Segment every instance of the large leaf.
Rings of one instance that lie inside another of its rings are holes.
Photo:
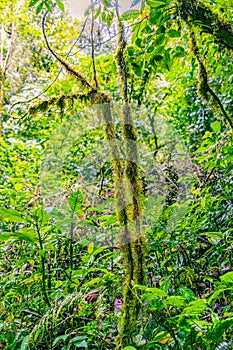
[[[185,299],[189,301],[190,301],[195,298],[195,295],[193,291],[189,288],[184,286],[185,287],[181,287],[177,289],[176,293],[178,296],[182,296]]]
[[[220,275],[220,279],[224,282],[231,283],[233,283],[233,271],[232,271],[230,272],[229,272],[221,276]]]
[[[183,311],[182,313],[189,316],[194,315],[199,315],[206,310],[207,306],[207,305],[206,301],[202,299],[198,299],[190,303],[189,304]]]
[[[9,233],[2,233],[4,234],[0,234],[0,242],[3,242],[8,240],[11,239],[11,234]]]
[[[157,288],[147,288],[145,293],[143,295],[143,299],[148,300],[148,301],[151,300],[158,298],[164,297],[168,296],[168,293],[165,291],[161,289]]]
[[[171,306],[178,307],[182,307],[186,302],[184,297],[178,296],[169,296],[166,300],[166,304]]]
[[[88,336],[76,336],[76,337],[70,340],[70,344],[71,342],[75,347],[80,348],[87,348],[88,346],[86,341],[87,337]]]
[[[16,232],[11,234],[11,238],[21,241],[25,241],[29,243],[35,244],[37,241],[37,237],[35,231],[32,229],[26,229],[19,232]]]
[[[0,208],[0,217],[4,217],[3,218],[8,220],[12,222],[18,223],[25,222],[25,218],[23,218],[21,213],[13,209],[4,208]]]

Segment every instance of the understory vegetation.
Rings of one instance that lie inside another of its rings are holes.
[[[9,350],[137,349],[218,350],[233,349],[233,271],[232,266],[233,232],[233,102],[233,2],[229,0],[135,0],[123,11],[124,1],[99,0],[87,2],[87,9],[81,18],[74,17],[69,8],[70,1],[55,0],[0,0],[1,47],[0,52],[0,349]]]

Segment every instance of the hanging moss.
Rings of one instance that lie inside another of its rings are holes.
[[[199,96],[203,99],[205,103],[209,103],[208,88],[208,79],[207,72],[203,63],[195,37],[195,36],[191,23],[189,26],[190,33],[191,53],[192,53],[196,56],[198,63],[198,92]]]
[[[49,98],[46,100],[41,101],[37,101],[36,103],[29,107],[28,112],[27,114],[34,115],[38,113],[43,113],[48,111],[53,107],[58,107],[60,110],[61,115],[63,115],[65,108],[68,106],[69,102],[72,107],[75,101],[82,104],[89,105],[105,103],[110,99],[108,97],[101,93],[99,93],[93,90],[92,90],[88,92],[83,94],[76,93],[70,94],[63,94],[63,93],[57,96],[53,96]]]
[[[233,122],[232,117],[228,114],[223,105],[221,101],[217,95],[211,88],[208,81],[208,76],[207,71],[203,62],[198,45],[196,40],[194,31],[192,27],[191,20],[187,23],[189,24],[189,28],[191,41],[191,49],[193,53],[196,57],[198,62],[199,71],[198,78],[198,92],[201,98],[203,98],[204,102],[209,103],[209,104],[213,111],[218,113],[220,112],[224,115],[225,119],[229,124],[232,129],[233,129]]]

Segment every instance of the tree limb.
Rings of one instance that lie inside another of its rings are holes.
[[[191,22],[195,26],[201,28],[201,31],[213,35],[215,39],[227,48],[233,50],[233,30],[232,26],[230,22],[221,18],[219,15],[214,12],[210,6],[204,4],[203,1],[197,0],[176,0],[176,2],[181,19],[188,23]]]
[[[46,44],[47,47],[50,52],[59,62],[66,70],[69,74],[73,76],[78,82],[80,82],[83,87],[90,89],[92,89],[92,88],[91,84],[87,81],[86,77],[83,76],[72,67],[58,55],[55,52],[51,47],[48,41],[48,40],[45,28],[45,23],[47,15],[50,12],[48,11],[47,10],[43,17],[42,22],[42,28],[43,34]]]

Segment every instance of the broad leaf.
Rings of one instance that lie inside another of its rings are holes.
[[[221,129],[221,123],[218,121],[216,121],[212,123],[211,126],[214,132],[218,133]]]
[[[189,316],[194,315],[199,315],[206,310],[207,306],[206,300],[200,299],[192,302],[184,309],[182,313]]]
[[[230,272],[229,272],[221,276],[220,275],[220,279],[224,282],[231,283],[233,283],[233,271],[232,271]]]
[[[83,201],[83,197],[80,191],[77,191],[72,193],[68,200],[69,205],[72,211],[74,212],[79,209],[82,205]]]
[[[18,223],[25,222],[25,219],[23,218],[21,213],[13,209],[4,208],[0,208],[0,217],[4,217],[3,218],[8,220],[12,222]]]

